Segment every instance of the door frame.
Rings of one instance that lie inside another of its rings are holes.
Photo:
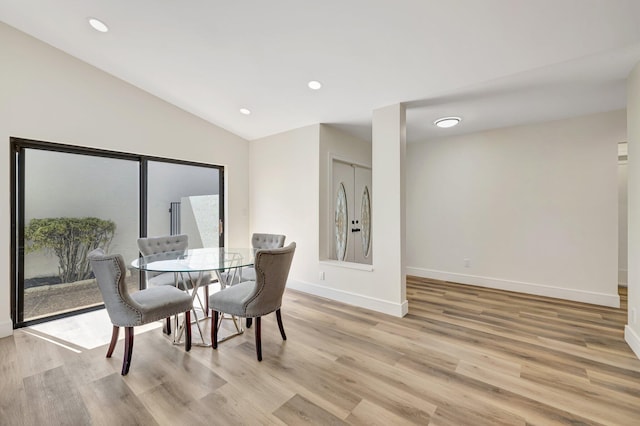
[[[223,248],[225,239],[224,226],[225,221],[224,212],[225,195],[224,190],[224,166],[211,164],[138,154],[43,141],[14,137],[10,137],[10,160],[11,246],[11,284],[10,289],[11,307],[11,316],[14,329],[104,308],[104,304],[26,321],[23,316],[24,300],[24,251],[25,243],[24,239],[25,205],[25,161],[24,150],[33,149],[64,153],[134,161],[139,163],[139,209],[139,237],[147,236],[147,230],[148,162],[152,161],[219,169],[219,217],[223,224],[219,237],[219,245]]]

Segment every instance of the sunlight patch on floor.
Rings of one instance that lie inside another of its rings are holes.
[[[55,340],[57,339],[63,346],[65,341],[72,346],[83,348],[88,350],[101,346],[106,345],[110,342],[113,326],[105,309],[98,310],[27,327],[25,331],[32,330],[41,335],[49,336]],[[134,328],[136,334],[138,334],[161,327],[163,322],[159,321]],[[119,338],[124,339],[124,330],[121,329]]]

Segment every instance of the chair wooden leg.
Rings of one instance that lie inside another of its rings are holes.
[[[246,318],[246,328],[251,328],[252,324],[252,318]]]
[[[107,354],[106,353],[106,358],[110,358],[111,357],[116,345],[119,335],[119,327],[114,325],[113,327],[112,334],[111,342],[110,343]]]
[[[257,357],[258,361],[262,361],[261,339],[261,317],[256,317],[255,339]]]
[[[125,351],[122,370],[121,374],[124,376],[128,374],[128,373],[132,358],[132,354],[134,339],[134,327],[125,327]]]
[[[190,351],[192,343],[191,323],[190,321],[191,315],[191,311],[189,310],[185,312],[185,351]]]
[[[167,316],[165,324],[163,328],[163,333],[169,335],[171,334],[171,318]]]
[[[287,340],[287,339],[283,326],[280,309],[277,309],[276,312],[277,321],[281,335],[283,340]]]
[[[204,310],[205,308],[205,317],[209,315],[209,284],[206,284],[204,288],[205,305]]]
[[[213,315],[211,321],[211,335],[212,347],[213,349],[217,349],[217,345],[218,341],[217,342],[218,328],[218,319],[219,315],[218,311],[213,310]]]

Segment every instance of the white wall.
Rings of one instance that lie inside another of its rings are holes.
[[[454,137],[437,139],[409,145],[407,159],[407,261],[409,274],[618,307],[617,144],[626,138],[626,119],[625,110],[563,120],[502,129]],[[465,267],[465,259],[469,259],[469,267]]]
[[[296,241],[297,247],[290,273],[290,279],[304,281],[317,279],[318,247],[318,149],[319,125],[312,125],[280,134],[256,140],[250,143],[250,178],[251,232],[281,234],[286,236],[285,245]]]
[[[246,245],[249,238],[248,197],[248,166],[249,144],[243,139],[177,108],[157,98],[22,33],[0,22],[0,136],[5,148],[0,150],[1,177],[0,188],[0,223],[0,240],[5,242],[0,248],[1,270],[5,271],[5,278],[0,280],[0,337],[11,334],[10,307],[10,249],[9,140],[11,136],[177,159],[223,165],[225,169],[226,218],[227,244],[231,246]],[[97,194],[101,196],[117,196],[117,194]]]
[[[632,71],[628,78],[627,103],[628,168],[628,216],[628,324],[625,328],[625,339],[638,357],[640,358],[640,324],[638,316],[640,315],[640,63],[638,63]]]

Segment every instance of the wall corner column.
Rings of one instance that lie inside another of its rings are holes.
[[[625,330],[625,339],[638,358],[640,358],[640,63],[638,63],[631,72],[628,78],[627,89],[627,126],[628,148],[628,318]]]
[[[372,131],[372,235],[374,268],[388,288],[390,298],[402,306],[402,316],[409,312],[406,297],[406,255],[406,238],[405,213],[406,205],[405,172],[406,148],[406,115],[405,106],[400,103],[373,110]]]

